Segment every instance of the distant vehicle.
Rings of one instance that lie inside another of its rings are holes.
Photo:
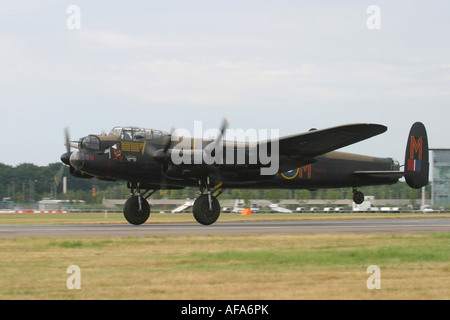
[[[300,213],[305,212],[305,208],[303,207],[297,207],[295,210],[295,212]]]
[[[397,207],[381,207],[380,212],[385,213],[399,213],[401,212],[401,208]]]
[[[230,213],[231,211],[232,210],[228,207],[223,207],[222,212],[225,213]]]
[[[278,204],[271,204],[269,205],[271,213],[292,213],[292,210],[278,206]]]
[[[330,207],[325,207],[323,211],[326,213],[329,213],[334,211],[334,208]]]
[[[344,212],[344,208],[340,207],[336,207],[334,210],[335,213],[343,213]]]
[[[236,199],[235,201],[235,205],[232,211],[230,212],[235,213],[241,213],[244,208],[245,203],[244,200],[240,199]]]
[[[353,212],[376,212],[380,211],[380,208],[372,206],[372,202],[369,200],[374,200],[374,197],[372,196],[367,196],[364,202],[360,204],[353,203]]]
[[[310,212],[312,213],[316,213],[320,210],[316,207],[311,207]]]
[[[259,213],[259,208],[258,204],[254,203],[252,204],[251,205],[250,209],[252,213]]]
[[[423,205],[425,206],[421,206],[421,211],[424,213],[433,213],[434,211],[430,205]]]

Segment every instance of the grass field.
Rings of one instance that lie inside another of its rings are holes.
[[[0,239],[0,299],[450,299],[450,234],[363,234],[341,235],[330,234],[326,235],[241,236],[175,237],[170,236],[134,238],[50,238]],[[69,265],[79,265],[81,274],[81,289],[69,290],[65,284],[69,276],[66,272]],[[370,275],[366,271],[369,265],[378,265],[381,271],[381,289],[368,290],[366,282]]]
[[[283,235],[279,236],[259,235],[213,236],[167,236],[111,238],[24,238],[0,239],[0,299],[362,299],[450,299],[450,234],[357,234]],[[75,214],[0,214],[0,224],[93,224],[126,223],[122,214],[79,213]],[[258,220],[378,218],[419,217],[431,215],[405,214],[262,214],[247,216],[223,214],[218,221]],[[152,214],[148,223],[195,222],[191,213],[183,214]],[[70,274],[65,272],[70,265],[78,265],[81,271],[81,289],[68,290],[66,283]],[[378,265],[381,271],[381,289],[368,290],[366,282],[370,275],[366,272],[369,265]]]

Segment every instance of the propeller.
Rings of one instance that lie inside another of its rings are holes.
[[[61,180],[62,176],[64,172],[64,165],[61,165],[60,169],[58,171],[54,177],[54,179],[56,186],[59,186],[59,184]]]
[[[66,164],[69,165],[70,165],[70,156],[72,152],[71,151],[71,147],[70,136],[68,127],[67,125],[64,129],[65,140],[66,152],[61,157],[61,161]]]
[[[69,127],[67,126],[65,127],[64,127],[65,143],[66,148],[66,152],[70,152],[70,147],[71,149],[70,142],[70,138]]]
[[[173,125],[170,134],[165,137],[164,138],[163,144],[162,148],[158,148],[151,144],[147,144],[146,150],[148,150],[148,154],[161,164],[161,177],[160,190],[167,190],[167,179],[168,161],[170,156],[168,152],[171,145],[171,137],[176,128]]]
[[[172,126],[170,134],[166,137],[166,139],[165,144],[163,149],[164,153],[168,153],[167,152],[171,144],[171,138],[173,133],[176,129],[176,127],[174,126]]]
[[[58,171],[54,176],[54,180],[56,187],[59,187],[62,179],[63,183],[62,190],[63,194],[67,194],[67,189],[65,177],[63,177],[66,166],[63,164],[62,163]],[[55,191],[56,193],[56,188]]]
[[[225,116],[224,116],[220,130],[220,134],[217,138],[216,136],[216,140],[221,140],[223,136],[223,134],[228,127],[230,123],[227,117]]]
[[[168,173],[170,162],[170,150],[172,146],[172,135],[176,129],[173,125],[170,134],[166,136],[161,149],[157,149],[154,145],[148,144],[148,151],[153,158],[161,164],[161,179],[160,186],[161,190],[167,190],[167,179],[169,178]],[[229,120],[225,117],[224,117],[221,124],[220,129],[218,129],[218,134],[214,140],[207,145],[205,147],[201,152],[209,152],[211,155],[211,151],[215,149],[221,142],[225,132],[229,125]]]
[[[166,140],[164,145],[163,152],[164,157],[166,161],[164,161],[161,165],[161,178],[160,191],[165,192],[167,189],[167,181],[168,159],[168,153],[167,153],[171,145],[172,136],[176,129],[176,127],[172,126],[170,133],[165,139]]]
[[[67,125],[64,129],[65,143],[64,145],[66,146],[66,151],[61,157],[61,161],[66,164],[69,165],[70,165],[70,157],[72,153],[71,148],[78,148],[78,142],[76,141],[71,141],[70,138],[69,128]]]
[[[204,151],[204,152],[208,152],[208,154],[211,154],[211,151],[215,149],[220,143],[221,142],[225,131],[228,127],[229,126],[229,122],[228,118],[224,116],[221,126],[219,130],[219,134],[216,137],[214,141],[205,146]]]
[[[171,145],[171,139],[173,132],[177,129],[173,126],[172,125],[172,129],[169,135],[167,135],[164,139],[163,148],[161,149],[156,149],[153,145],[149,145],[149,150],[151,154],[151,155],[154,159],[162,164],[166,164],[169,157],[168,151]]]

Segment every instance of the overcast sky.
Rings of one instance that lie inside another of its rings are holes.
[[[218,127],[224,115],[229,118],[231,128],[279,129],[281,136],[343,124],[365,122],[385,124],[389,130],[384,134],[344,149],[349,152],[398,158],[402,164],[407,136],[411,124],[421,120],[427,127],[431,147],[449,147],[450,91],[450,1],[298,1],[231,0],[179,1],[0,1],[0,162],[11,165],[29,162],[40,165],[56,162],[65,151],[63,129],[69,124],[72,140],[120,125],[132,125],[168,130],[173,126],[193,130],[194,120],[202,120],[204,129]],[[79,8],[79,20],[68,9],[72,4]],[[379,15],[366,11],[371,4],[379,7]],[[368,28],[368,20],[371,27],[378,21],[380,29]],[[78,20],[80,29],[71,29],[74,25]]]

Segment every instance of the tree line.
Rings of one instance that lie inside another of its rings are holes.
[[[35,203],[45,198],[71,200],[83,200],[88,204],[101,204],[103,198],[114,199],[126,199],[131,194],[124,181],[113,182],[103,181],[96,179],[81,179],[72,177],[69,172],[69,167],[59,163],[53,163],[46,166],[39,166],[29,163],[25,163],[14,166],[7,165],[0,163],[0,200],[18,203]],[[337,188],[339,189],[299,190],[267,189],[227,189],[220,197],[224,199],[266,199],[275,202],[281,199],[294,199],[298,200],[307,199],[352,199],[352,188]],[[420,190],[410,189],[404,181],[390,186],[375,186],[361,188],[366,195],[372,195],[379,199],[418,199],[422,196]],[[197,188],[187,188],[180,190],[169,190],[157,192],[151,197],[157,199],[166,198],[179,199],[194,198],[198,195]],[[62,177],[67,177],[67,193],[63,194]],[[428,199],[432,187],[428,186],[426,190]]]

